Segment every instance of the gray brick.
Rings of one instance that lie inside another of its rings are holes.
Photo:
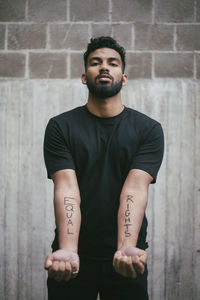
[[[4,25],[0,25],[0,49],[4,49],[5,43],[5,26]]]
[[[86,0],[82,1],[78,0],[74,0],[70,2],[70,20],[75,21],[96,21],[94,22],[103,21],[108,21],[109,17],[109,0],[100,0],[102,1],[96,0]]]
[[[54,49],[64,49],[69,48],[75,50],[81,50],[86,48],[88,40],[88,25],[86,24],[72,24],[74,25],[68,24],[52,24],[50,27],[50,40],[51,48]]]
[[[155,21],[164,22],[193,22],[194,20],[194,1],[196,0],[166,0],[155,0]]]
[[[24,77],[25,73],[25,55],[20,53],[0,53],[0,77],[20,77]]]
[[[25,10],[26,0],[1,0],[0,3],[0,20],[1,22],[14,21],[24,21],[25,19]]]
[[[155,76],[158,77],[174,77],[172,78],[178,77],[185,78],[189,78],[193,77],[193,54],[172,53],[158,53],[160,54],[155,54]]]
[[[113,25],[113,36],[118,42],[120,44],[126,49],[132,49],[132,24],[115,24],[117,25]]]
[[[152,20],[152,0],[122,0],[124,1],[118,0],[114,0],[112,3],[113,9],[112,16],[112,20],[115,21],[134,21],[147,22],[151,22]]]
[[[8,48],[17,50],[20,49],[34,49],[45,48],[46,46],[46,25],[42,24],[21,25],[15,24],[17,25],[9,25],[8,30]]]
[[[139,23],[135,25],[135,49],[138,50],[172,50],[173,48],[173,26],[163,25],[155,25]]]
[[[176,44],[177,50],[200,50],[200,25],[179,25],[181,26],[177,26],[177,37]]]
[[[109,24],[92,24],[92,37],[108,36],[111,36],[112,34],[112,26]]]
[[[71,78],[81,78],[81,76],[84,72],[84,65],[83,54],[81,53],[71,53],[71,64],[70,68]]]
[[[28,14],[30,22],[31,21],[39,21],[43,22],[48,21],[66,21],[67,17],[67,13],[66,0],[61,0],[57,1],[53,0],[33,0],[29,1],[29,9]]]
[[[200,54],[196,54],[196,75],[197,79],[200,79]]]
[[[29,63],[30,77],[31,78],[66,78],[66,54],[60,53],[30,53]]]
[[[151,54],[147,53],[127,53],[126,58],[126,68],[125,73],[127,73],[129,79],[142,78],[151,78],[152,61],[152,57]]]

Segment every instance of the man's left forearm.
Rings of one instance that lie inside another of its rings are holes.
[[[120,204],[118,214],[118,250],[123,249],[130,247],[136,247],[139,233],[141,227],[147,204],[148,193],[146,189],[138,188],[140,189],[135,189],[123,190],[120,197]]]
[[[120,197],[120,203],[118,213],[118,245],[113,260],[113,266],[116,272],[126,277],[136,278],[137,274],[143,274],[145,269],[145,265],[147,261],[147,254],[144,250],[136,248],[137,244],[138,237],[144,216],[147,204],[148,192],[148,188],[150,183],[154,179],[148,173],[142,170],[136,169],[131,169],[124,183]]]

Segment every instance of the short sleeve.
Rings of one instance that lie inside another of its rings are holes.
[[[160,124],[161,123],[156,123],[151,129],[146,131],[136,152],[133,157],[131,164],[130,169],[140,169],[149,173],[153,178],[152,184],[153,183],[157,182],[156,181],[157,174],[161,165],[163,157],[164,147],[164,137],[162,128]]]
[[[44,158],[47,171],[47,175],[50,179],[52,174],[57,171],[64,169],[74,169],[75,171],[75,166],[72,155],[69,150],[67,146],[67,141],[66,141],[58,124],[52,119],[51,118],[46,128],[44,140]]]

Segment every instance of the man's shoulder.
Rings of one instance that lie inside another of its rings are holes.
[[[59,114],[51,118],[52,120],[60,122],[60,121],[69,119],[79,115],[83,113],[84,109],[84,106],[80,106],[72,109]]]
[[[127,113],[131,119],[135,122],[140,123],[144,125],[144,124],[153,125],[160,124],[159,122],[148,115],[144,113],[129,107],[126,107],[127,111]]]

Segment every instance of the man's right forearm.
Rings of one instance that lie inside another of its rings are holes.
[[[59,249],[63,249],[75,252],[77,252],[80,227],[81,222],[80,201],[80,197],[79,193],[73,191],[68,188],[64,188],[58,189],[55,188],[54,195],[54,207],[55,211],[56,225],[58,230],[59,242]]]

